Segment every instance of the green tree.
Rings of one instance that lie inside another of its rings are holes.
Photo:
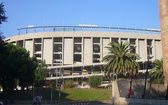
[[[154,64],[153,68],[149,71],[149,74],[150,82],[154,84],[163,84],[164,82],[164,77],[163,64],[163,59],[159,59],[161,60],[157,59],[155,60],[154,60],[153,64]]]
[[[0,24],[2,24],[2,22],[6,22],[7,20],[7,16],[6,18],[5,14],[6,10],[5,12],[4,7],[3,3],[4,2],[0,3]]]
[[[90,77],[89,78],[89,83],[92,88],[98,88],[101,84],[101,79],[102,81],[101,76],[92,76]]]
[[[135,54],[130,53],[131,49],[130,48],[130,44],[127,42],[123,43],[122,41],[121,43],[111,42],[108,47],[106,47],[109,51],[109,53],[104,57],[103,57],[102,61],[105,62],[104,68],[105,74],[109,75],[116,74],[120,74],[125,75],[130,72],[131,69],[135,70],[134,71],[134,73],[137,73],[138,68],[139,70],[139,65],[135,60],[140,58],[139,55],[134,53]]]
[[[40,62],[42,63],[39,63],[35,71],[35,82],[36,86],[40,86],[44,85],[45,81],[45,79],[47,75],[48,71],[47,73],[47,66],[45,62],[45,60],[43,61]]]
[[[5,15],[5,12],[3,3],[0,3],[0,24],[2,24],[2,22],[6,22],[7,18]],[[3,40],[4,36],[3,38],[2,33],[0,30],[0,56],[1,54],[4,50],[4,48],[5,42]],[[0,57],[0,64],[2,60],[3,60],[1,56]]]
[[[65,88],[71,88],[73,85],[73,80],[65,80],[64,87]]]
[[[37,61],[36,57],[28,57],[28,59],[26,59],[26,60],[20,69],[21,70],[18,70],[19,85],[19,87],[20,85],[23,90],[25,86],[26,87],[27,87],[33,84],[35,79],[35,71],[38,64]]]
[[[29,78],[33,78],[31,77],[34,76],[34,73],[30,70],[34,71],[36,67],[37,66],[33,63],[38,61],[30,60],[35,58],[29,58],[29,52],[25,49],[14,45],[10,43],[4,46],[4,50],[1,56],[3,60],[1,61],[0,66],[0,84],[2,85],[4,94],[6,94],[10,96],[12,96],[12,95],[15,85],[16,80],[18,80],[21,87],[26,86],[28,85],[30,81]]]

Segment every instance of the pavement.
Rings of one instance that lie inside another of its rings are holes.
[[[52,103],[54,104],[47,103],[43,103],[40,105],[109,105],[113,104],[109,101],[97,102],[84,102],[80,101],[82,102],[78,101],[73,101],[71,102],[63,102],[59,104],[60,103]],[[29,102],[30,103],[18,103],[12,104],[8,103],[7,105],[33,105],[33,104]]]
[[[62,104],[63,103],[60,104],[56,103],[58,104],[40,104],[43,105],[112,105],[109,103],[88,103],[90,104],[85,103],[81,104],[82,103],[74,104],[64,104],[66,103]],[[33,105],[31,104],[6,104],[9,105]]]

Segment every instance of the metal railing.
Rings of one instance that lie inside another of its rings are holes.
[[[20,28],[16,29],[19,31],[19,36],[21,33],[21,31],[25,31],[27,33],[25,34],[30,33],[42,32],[51,31],[49,32],[54,31],[52,32],[57,31],[105,31],[120,32],[135,32],[144,33],[142,32],[149,33],[160,33],[160,30],[158,29],[149,28],[145,29],[139,28],[132,28],[126,27],[128,28],[118,27],[105,26],[91,25],[79,25],[77,26],[29,26],[24,28]],[[37,29],[41,29],[40,31]]]

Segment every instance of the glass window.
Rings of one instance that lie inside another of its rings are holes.
[[[22,41],[18,41],[17,44],[17,46],[22,47],[23,47],[23,39]]]
[[[41,44],[35,44],[35,52],[40,51],[41,51]]]
[[[75,44],[74,47],[74,52],[81,52],[81,44]]]
[[[35,56],[40,58],[41,56],[41,54],[35,54]]]
[[[112,42],[116,42],[117,43],[119,39],[120,38],[112,38]]]
[[[93,45],[93,52],[96,53],[100,53],[100,46],[98,45]]]
[[[37,43],[41,43],[42,41],[42,39],[40,38],[34,39],[34,42]]]
[[[55,39],[54,37],[54,42],[62,42],[62,37],[56,37]]]
[[[81,43],[82,42],[82,38],[78,37],[75,37],[74,40],[75,43]]]
[[[62,44],[54,44],[53,51],[56,52],[62,52]]]
[[[93,38],[93,43],[100,43],[100,38]]]
[[[74,62],[81,62],[81,55],[79,54],[75,54],[74,57]]]

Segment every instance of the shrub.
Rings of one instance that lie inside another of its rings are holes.
[[[101,77],[99,76],[93,76],[89,78],[89,83],[92,88],[98,88],[99,86],[100,84],[101,86]]]
[[[73,85],[73,80],[65,80],[64,87],[65,88],[71,88]]]

